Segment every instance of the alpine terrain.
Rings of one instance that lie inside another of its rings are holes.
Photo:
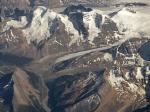
[[[150,112],[150,0],[1,0],[0,3],[0,112]]]

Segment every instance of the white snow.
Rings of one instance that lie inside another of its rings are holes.
[[[22,28],[26,26],[28,22],[26,16],[22,16],[21,19],[21,21],[12,20],[7,22],[6,26],[8,27],[21,28]]]
[[[147,66],[146,69],[146,75],[150,75],[150,66]]]
[[[114,2],[112,2],[116,4],[123,3],[139,3],[137,2],[141,3],[145,3],[149,4],[150,2],[149,0],[114,0]]]
[[[128,81],[130,78],[129,72],[126,72],[125,77]]]
[[[81,40],[83,39],[81,34],[80,36],[78,32],[76,29],[75,29],[72,23],[69,19],[68,16],[63,15],[59,15],[60,18],[62,22],[65,26],[65,30],[66,30],[69,35],[70,33],[71,42],[70,40],[69,46],[70,46],[75,43],[77,42],[77,43]]]
[[[38,7],[34,12],[34,16],[30,27],[29,27],[23,31],[26,36],[28,44],[29,43],[32,41],[36,41],[38,43],[43,40],[46,39],[51,38],[49,37],[53,34],[51,33],[57,29],[57,20],[56,22],[57,15],[56,13],[50,10],[48,10],[44,7]]]
[[[83,16],[84,14],[83,19],[84,24],[87,28],[89,33],[88,39],[91,44],[93,43],[94,38],[98,36],[98,35],[101,31],[100,28],[96,27],[95,19],[97,14],[99,14],[94,10],[90,12],[85,12],[84,11]],[[102,25],[104,20],[103,19],[104,19],[102,15],[101,14],[102,17],[102,21],[98,21],[100,22],[98,24]]]
[[[129,88],[128,86],[129,90],[130,90],[135,93],[137,93],[142,96],[143,95],[145,94],[145,90],[143,88],[139,87],[133,83],[128,83]]]
[[[139,80],[144,79],[144,78],[141,71],[141,67],[137,67],[136,78],[137,79]]]
[[[133,83],[131,82],[126,81],[123,77],[120,76],[116,77],[114,73],[113,75],[112,69],[109,73],[108,80],[111,86],[113,87],[118,91],[123,90],[123,86],[122,83],[126,83],[126,86],[131,92],[136,93],[140,95],[144,95],[145,94],[145,90],[141,87],[140,87],[135,84],[134,85],[134,81]]]
[[[123,82],[125,80],[121,77],[116,77],[114,73],[113,75],[112,69],[109,74],[108,80],[110,84],[114,87],[121,87],[121,82]]]
[[[23,33],[25,36],[29,45],[33,40],[37,43],[41,42],[43,40],[47,40],[47,39],[52,37],[54,32],[59,29],[59,24],[58,22],[59,20],[64,24],[65,28],[64,30],[67,32],[70,38],[70,43],[69,41],[68,46],[70,46],[76,43],[78,46],[79,44],[79,43],[84,41],[83,35],[82,34],[80,35],[79,33],[74,27],[73,23],[69,20],[68,16],[55,12],[42,6],[39,6],[34,12],[32,21],[29,27],[25,28],[24,27]],[[141,34],[150,35],[150,15],[148,14],[143,13],[139,12],[133,12],[125,8],[121,10],[116,14],[116,15],[111,18],[117,25],[121,32],[125,29],[126,29],[126,31],[122,33],[126,34],[120,36],[119,34],[115,33],[115,37],[119,39],[121,38],[119,37],[124,38],[139,37]],[[95,37],[97,37],[100,32],[101,34],[101,27],[99,29],[96,24],[98,24],[101,26],[105,22],[105,18],[108,17],[103,11],[96,9],[92,10],[94,11],[87,12],[83,12],[83,22],[85,26],[88,30],[89,35],[87,38],[89,42],[89,43],[93,45],[93,41]],[[21,28],[27,25],[27,21],[26,17],[22,17],[20,21],[10,20],[12,21],[7,22],[7,26],[12,26],[16,28]],[[95,24],[95,19],[97,14],[102,17],[102,21],[101,19],[96,23]]]
[[[125,33],[129,36],[134,36],[134,34],[139,33],[137,34],[145,33],[145,35],[150,35],[150,15],[148,14],[143,13],[136,11],[138,12],[134,12],[132,9],[124,8],[123,9],[119,11],[116,15],[111,18],[113,21],[117,23],[117,25],[121,31],[126,30]]]
[[[145,62],[143,58],[138,54],[137,57],[138,55],[138,63],[142,66],[144,66],[144,62]]]
[[[64,14],[57,13],[52,10],[45,8],[47,7],[39,6],[33,13],[33,18],[30,26],[24,29],[23,32],[26,37],[27,41],[29,44],[33,41],[37,41],[35,42],[38,43],[43,40],[45,40],[52,37],[51,36],[54,34],[52,32],[58,29],[59,26],[58,25],[57,20],[59,20],[64,24],[65,28],[64,30],[67,32],[70,38],[70,42],[68,44],[69,47],[75,43],[77,43],[78,46],[81,41],[85,41],[84,40],[82,33],[81,36],[77,30],[78,29],[75,29],[73,24],[69,19],[67,15],[62,15]],[[97,14],[101,15],[102,19],[103,20],[99,20],[97,24],[103,25],[102,24],[104,23],[105,19],[105,15],[102,15],[102,11],[98,10],[94,10],[90,12],[85,12],[83,13],[84,17],[83,16],[83,21],[88,30],[89,34],[88,38],[89,42],[89,43],[94,44],[92,43],[94,39],[94,38],[98,36],[98,32],[99,34],[101,32],[100,28],[96,27],[95,19]],[[23,16],[21,21],[17,21],[13,20],[8,22],[7,24],[16,28],[24,27],[27,23],[27,21],[25,17],[24,18]]]
[[[32,41],[36,41],[38,44],[40,41],[50,38],[53,34],[51,33],[59,28],[57,21],[57,20],[61,20],[61,22],[65,25],[65,29],[66,31],[70,36],[71,40],[69,44],[69,46],[70,46],[75,43],[77,43],[82,40],[82,36],[80,36],[78,32],[74,27],[72,23],[68,18],[68,16],[61,14],[57,13],[53,11],[40,6],[40,7],[37,8],[34,12],[34,16],[30,27],[24,30],[24,34],[26,35],[28,43],[30,43]]]
[[[57,26],[55,25],[57,24],[55,20],[58,19],[63,23],[65,27],[65,31],[69,34],[70,38],[71,39],[69,44],[68,45],[70,46],[75,43],[77,43],[79,46],[79,42],[84,41],[82,33],[81,36],[79,33],[74,27],[73,23],[69,20],[68,16],[61,14],[55,12],[40,6],[34,12],[34,16],[30,27],[24,30],[24,32],[27,38],[28,43],[30,43],[32,41],[36,41],[38,43],[43,40],[51,37],[52,35],[51,30],[55,30]],[[90,11],[92,12],[87,12],[83,13],[84,16],[83,21],[86,27],[87,25],[88,29],[89,35],[88,39],[91,45],[95,37],[97,37],[99,32],[101,32],[99,28],[97,26],[96,28],[95,20],[96,14],[100,13],[103,13],[100,11],[98,11],[98,13],[95,11]],[[101,22],[98,24],[103,24],[105,16],[102,15],[102,21],[98,21]]]
[[[104,60],[109,61],[113,61],[113,59],[112,54],[108,53],[105,53],[104,56]]]
[[[88,29],[89,35],[88,37],[87,37],[90,43],[93,44],[93,42],[94,38],[98,36],[98,32],[99,33],[102,31],[97,27],[96,26],[95,20],[96,14],[100,14],[102,17],[102,21],[98,21],[100,22],[98,23],[102,25],[104,23],[105,19],[105,15],[101,15],[102,13],[103,12],[99,11],[94,10],[90,12],[83,12],[83,20],[84,26]],[[69,34],[73,34],[71,35],[70,36],[71,40],[69,44],[69,46],[70,46],[75,43],[77,43],[84,40],[83,37],[82,33],[81,36],[79,33],[74,27],[72,23],[69,19],[68,16],[63,15],[59,15],[59,16],[61,19],[61,20],[65,25],[65,29],[68,33]]]
[[[63,0],[60,0],[60,4],[63,5],[64,5]]]

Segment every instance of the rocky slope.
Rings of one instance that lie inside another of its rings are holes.
[[[131,6],[110,11],[106,10],[102,10],[95,8],[90,8],[79,5],[71,5],[60,12],[49,9],[43,6],[37,7],[34,11],[29,13],[33,16],[30,18],[24,14],[19,20],[14,20],[4,21],[0,23],[1,26],[0,39],[0,108],[2,112],[81,112],[142,112],[150,111],[149,105],[150,91],[149,93],[150,57],[150,21],[149,23],[150,16],[149,14],[138,10],[136,6]],[[145,8],[149,8],[147,5]]]

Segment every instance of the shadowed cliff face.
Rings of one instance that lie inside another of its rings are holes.
[[[150,41],[149,41],[145,43],[144,43],[139,50],[139,53],[141,57],[145,60],[150,61]]]
[[[2,111],[4,109],[4,111],[13,112],[13,106],[12,102],[14,89],[13,88],[13,83],[14,83],[12,79],[12,74],[14,73],[7,73],[9,74],[4,74],[0,75],[0,99],[1,97],[0,101],[1,100],[0,104],[1,102],[0,106],[2,103],[3,107],[2,109],[1,107]]]
[[[33,60],[31,58],[21,57],[11,54],[7,53],[3,54],[4,53],[0,53],[0,62],[5,64],[19,66],[23,66],[31,62]]]
[[[75,29],[78,30],[79,34],[82,35],[80,34],[84,35],[84,39],[85,38],[89,35],[87,29],[86,29],[84,24],[83,21],[83,12],[89,12],[93,10],[90,8],[86,8],[81,5],[75,6],[72,5],[72,6],[67,7],[64,11],[63,13],[67,15],[68,15],[69,19],[73,24]]]
[[[49,95],[48,102],[49,106],[52,110],[52,112],[68,112],[70,107],[72,112],[77,112],[77,110],[79,110],[83,108],[83,111],[88,112],[90,112],[96,109],[100,103],[100,96],[98,92],[98,91],[103,83],[104,82],[103,75],[103,71],[104,73],[103,69],[102,71],[83,72],[83,73],[71,75],[65,75],[61,77],[55,78],[57,79],[51,79],[53,80],[47,83],[47,84],[49,91],[48,97]],[[71,109],[71,107],[76,107],[73,109]],[[85,108],[85,107],[87,107],[86,111]],[[93,101],[92,99],[93,97]],[[82,104],[84,105],[81,105]]]

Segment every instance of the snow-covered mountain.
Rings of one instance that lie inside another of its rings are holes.
[[[49,9],[43,6],[36,7],[34,11],[29,14],[32,16],[23,16],[19,17],[19,20],[9,20],[1,22],[0,45],[0,64],[4,65],[0,71],[0,108],[12,112],[12,107],[15,112],[25,111],[42,112],[76,112],[80,111],[85,112],[136,112],[140,111],[142,112],[149,111],[149,96],[150,55],[150,14],[141,9],[140,11],[135,4],[131,4],[127,7],[118,7],[110,11],[111,7],[109,10],[97,8],[89,8],[82,5],[73,5],[69,6],[63,10],[59,11],[55,9]],[[10,99],[6,99],[9,95],[5,95],[8,91],[12,92]],[[4,78],[6,81],[2,82]],[[147,5],[145,8],[149,8]]]
[[[26,17],[22,17],[21,21],[16,21],[12,20],[6,23],[9,27],[13,26],[15,28],[24,28],[23,30],[23,34],[24,34],[28,43],[32,42],[33,41],[37,43],[37,44],[43,40],[45,40],[53,37],[58,30],[60,30],[60,25],[64,23],[64,32],[66,32],[69,36],[70,41],[68,45],[70,46],[78,41],[83,41],[87,40],[90,44],[94,44],[94,40],[97,38],[103,38],[100,34],[102,33],[103,27],[107,27],[104,25],[108,24],[112,26],[111,24],[113,24],[114,29],[111,29],[114,37],[116,39],[124,38],[128,38],[136,36],[137,37],[141,35],[145,36],[149,35],[149,31],[150,29],[149,25],[150,23],[148,20],[150,19],[150,15],[138,12],[134,12],[134,10],[126,8],[124,8],[120,10],[114,15],[110,17],[109,15],[105,15],[104,11],[103,11],[96,9],[87,9],[82,6],[71,6],[67,8],[64,12],[60,13],[55,12],[44,7],[40,6],[33,13],[33,17],[29,26],[30,27],[26,27],[27,23]],[[126,18],[130,18],[130,22],[128,19]],[[108,39],[107,39],[107,41],[112,41]]]

